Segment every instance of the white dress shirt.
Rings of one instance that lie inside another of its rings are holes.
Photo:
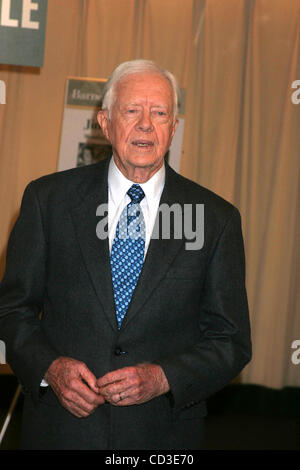
[[[130,187],[136,183],[127,179],[117,167],[112,157],[110,160],[108,175],[108,223],[109,247],[111,252],[112,245],[116,230],[117,223],[124,208],[131,200],[129,196],[126,194]],[[165,179],[165,167],[164,165],[145,183],[139,184],[145,193],[145,196],[140,203],[145,221],[146,232],[145,249],[144,257],[145,257],[149,244],[155,221],[159,205],[160,198],[164,187]]]

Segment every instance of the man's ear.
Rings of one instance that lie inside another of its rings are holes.
[[[108,110],[100,110],[97,115],[97,120],[100,127],[106,139],[109,140],[108,123],[109,119],[108,116]]]
[[[179,122],[178,118],[176,118],[173,124],[171,135],[171,137],[172,139],[175,133]]]

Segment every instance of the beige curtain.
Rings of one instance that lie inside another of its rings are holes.
[[[300,1],[265,0],[249,1],[232,0],[228,1],[216,0],[206,2],[205,7],[196,1],[193,28],[193,42],[188,90],[187,115],[182,173],[215,191],[238,206],[242,215],[247,261],[247,284],[251,316],[253,344],[253,359],[242,375],[242,381],[276,387],[289,385],[300,386],[300,366],[294,365],[291,360],[293,339],[300,339],[299,240],[300,223],[297,217],[299,213],[300,131],[300,107],[291,102],[292,82],[300,76],[300,31],[299,27]]]
[[[63,0],[50,0],[48,4],[48,16],[44,67],[40,69],[0,65],[0,79],[5,81],[7,88],[7,105],[0,105],[0,275],[4,269],[5,250],[9,232],[18,212],[21,197],[26,184],[33,179],[56,170],[60,141],[65,85],[67,76],[107,77],[118,63],[135,58],[151,58],[175,73],[187,94],[181,173],[220,194],[238,207],[242,215],[247,264],[247,284],[251,316],[253,344],[253,359],[241,375],[241,381],[279,388],[287,385],[300,386],[300,365],[291,364],[292,340],[300,339],[299,248],[300,225],[297,215],[299,211],[299,178],[300,172],[299,143],[300,106],[292,103],[292,82],[300,77],[300,43],[299,24],[300,0],[148,0]]]

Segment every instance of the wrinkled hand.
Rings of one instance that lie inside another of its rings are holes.
[[[99,390],[96,378],[84,363],[68,357],[60,357],[51,364],[45,375],[45,379],[52,388],[57,396],[61,404],[70,412],[77,417],[85,417],[91,414],[97,407],[105,402],[104,398],[99,394]]]
[[[139,364],[138,366],[126,367],[108,373],[104,376],[97,380],[99,391],[106,401],[117,406],[125,406],[139,404],[146,402],[157,396],[168,392],[170,388],[164,372],[160,366],[153,364]]]

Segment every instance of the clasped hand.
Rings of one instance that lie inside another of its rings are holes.
[[[141,364],[134,366],[126,367],[110,372],[98,379],[94,375],[83,362],[67,357],[60,357],[53,362],[46,373],[45,378],[56,394],[60,402],[69,412],[78,417],[87,417],[99,406],[107,402],[117,406],[128,406],[143,403],[150,400],[155,397],[165,393],[169,390],[169,385],[165,375],[161,367],[155,364]]]

